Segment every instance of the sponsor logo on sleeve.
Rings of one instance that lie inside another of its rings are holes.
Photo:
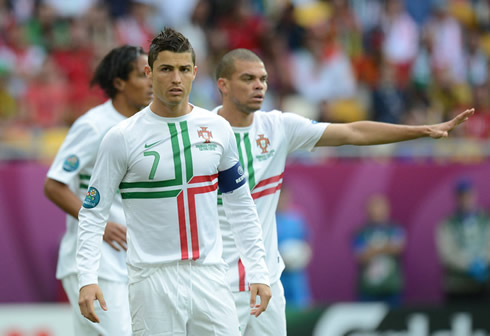
[[[85,199],[83,203],[83,207],[88,209],[93,208],[97,206],[100,200],[100,195],[99,191],[95,188],[94,187],[90,187],[87,192],[86,195]]]
[[[79,165],[80,165],[80,161],[78,157],[76,155],[72,154],[73,155],[69,155],[65,160],[63,164],[63,170],[67,171],[68,172],[72,172],[78,169]]]

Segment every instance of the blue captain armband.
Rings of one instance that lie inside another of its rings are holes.
[[[224,193],[230,192],[240,187],[246,183],[246,177],[242,168],[239,161],[234,166],[224,171],[219,172],[218,177],[218,185],[221,192]]]

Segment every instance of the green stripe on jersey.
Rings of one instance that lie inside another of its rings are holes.
[[[244,164],[242,152],[241,147],[241,138],[239,133],[235,133],[235,137],[237,145],[239,156],[239,160],[242,167],[245,167]]]
[[[182,167],[180,155],[180,150],[178,138],[178,132],[175,123],[169,123],[168,125],[171,136],[171,141],[174,164],[174,170],[175,178],[171,180],[156,181],[126,182],[121,182],[119,186],[120,189],[137,188],[154,188],[175,186],[182,185]],[[184,146],[187,141],[188,145],[188,153],[186,153],[187,149],[184,149],[184,153],[186,161],[188,161],[190,157],[191,171],[191,178],[192,176],[192,160],[190,150],[190,143],[187,130],[187,126],[186,122],[181,122],[181,128],[183,123],[185,123],[186,134],[187,140],[183,139]],[[186,162],[186,168],[188,167],[188,163]],[[187,172],[187,176],[190,174]]]
[[[91,176],[92,175],[80,174],[79,176],[80,180],[90,180]]]
[[[182,133],[182,137],[184,148],[184,153],[186,169],[186,181],[189,182],[193,176],[193,165],[191,151],[191,145],[188,131],[187,122],[183,121],[184,122],[180,122],[180,126]]]
[[[179,188],[178,190],[174,190],[157,192],[122,192],[121,195],[122,199],[146,199],[165,198],[176,197],[181,191]]]
[[[248,181],[250,189],[251,191],[255,186],[255,175],[253,165],[253,158],[249,136],[249,133],[245,133],[244,136],[244,141],[247,158],[248,162],[247,163],[248,177]]]

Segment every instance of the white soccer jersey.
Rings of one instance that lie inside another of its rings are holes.
[[[285,113],[276,110],[268,112],[255,111],[252,125],[248,127],[233,127],[238,148],[240,161],[247,176],[249,187],[257,208],[262,227],[264,243],[266,250],[266,258],[271,284],[279,280],[284,267],[284,263],[278,251],[277,233],[275,213],[279,198],[287,156],[291,152],[301,149],[311,151],[320,138],[328,125],[327,123],[317,123],[292,113]],[[229,268],[227,276],[232,291],[243,291],[248,290],[249,279],[242,264],[231,234],[230,227],[221,205],[222,199],[218,197],[220,223],[223,239],[223,257]],[[221,105],[212,112],[218,113]]]
[[[126,118],[115,110],[110,99],[108,101],[90,110],[78,119],[70,129],[53,162],[47,174],[48,178],[67,184],[74,193],[83,201],[86,195],[89,181],[94,165],[98,149],[102,139],[109,129]],[[60,245],[56,276],[59,279],[77,272],[76,261],[76,255],[78,220],[67,214],[66,221],[67,228]],[[123,250],[118,252],[104,242],[101,259],[99,277],[114,281],[127,281],[127,268],[125,262],[126,254]],[[112,204],[108,220],[114,222],[125,225],[125,219],[120,195],[116,195]]]
[[[147,107],[134,116],[120,123],[108,132],[101,145],[87,195],[79,216],[80,223],[77,259],[80,275],[80,287],[96,282],[100,243],[109,207],[116,191],[120,190],[127,219],[128,233],[128,246],[127,259],[130,283],[138,281],[151,274],[158,266],[182,260],[194,260],[199,264],[222,264],[222,246],[216,202],[218,184],[230,192],[223,194],[226,209],[231,215],[231,227],[245,256],[244,263],[255,283],[269,283],[265,254],[259,220],[239,163],[236,145],[231,127],[227,121],[206,110],[196,107],[189,113],[177,118],[166,118],[158,116]],[[236,204],[243,201],[243,206],[227,208],[227,204]]]

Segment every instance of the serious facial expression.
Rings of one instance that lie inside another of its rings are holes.
[[[265,94],[267,90],[267,73],[264,65],[262,62],[254,61],[247,61],[237,60],[235,63],[235,70],[228,82],[227,98],[241,111],[247,113],[252,113],[260,109],[265,97]]]
[[[197,69],[192,60],[192,56],[190,52],[176,53],[169,51],[161,51],[153,64],[153,71],[148,66],[146,69],[147,75],[152,79],[154,95],[163,105],[171,106],[175,106],[188,101],[188,97],[190,93]]]
[[[145,72],[145,68],[148,64],[147,59],[147,55],[140,55],[134,62],[132,71],[129,74],[128,79],[125,83],[123,93],[126,97],[127,102],[137,110],[139,110],[144,107],[148,105],[151,101],[153,97],[153,93],[151,80],[146,77]]]

